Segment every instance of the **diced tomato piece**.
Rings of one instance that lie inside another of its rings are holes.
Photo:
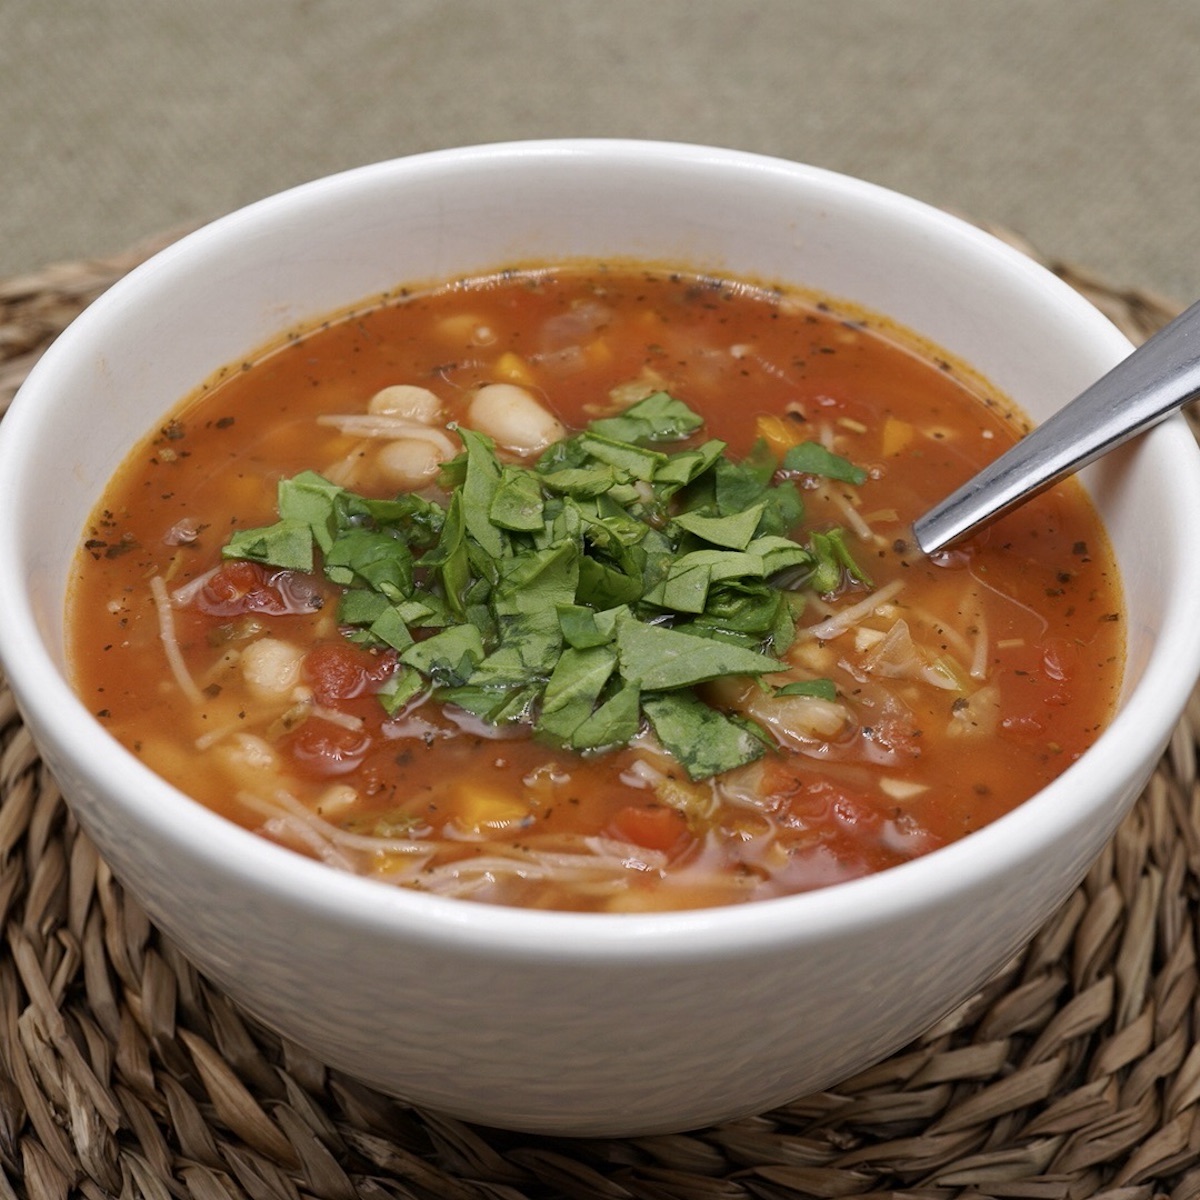
[[[913,728],[911,723],[892,717],[883,717],[873,722],[869,730],[863,731],[879,749],[897,758],[919,758],[922,751],[919,732]]]
[[[376,652],[344,640],[319,643],[306,653],[303,663],[304,680],[311,685],[318,702],[325,705],[335,705],[337,701],[377,693],[396,668],[397,658],[394,651]]]
[[[285,738],[284,744],[298,768],[306,774],[318,777],[336,776],[348,773],[359,767],[372,746],[372,738],[365,730],[349,728],[318,717],[311,717]]]
[[[319,595],[310,578],[295,572],[266,568],[259,564],[242,560],[234,560],[222,564],[209,578],[196,596],[196,606],[210,615],[226,617],[252,612],[280,615],[309,611],[320,606]]]
[[[768,756],[761,760],[761,776],[760,791],[762,796],[769,797],[785,798],[798,790],[802,781],[797,773],[795,757],[787,755],[778,754]]]
[[[778,799],[784,824],[801,826],[813,830],[831,831],[838,828],[869,827],[879,824],[880,816],[878,809],[863,795],[841,784],[830,780],[808,779],[794,773],[787,785],[777,777],[774,781],[777,785],[771,794]],[[805,769],[798,765],[793,765],[793,772]]]
[[[651,803],[646,805],[629,805],[617,811],[610,824],[609,832],[620,840],[630,842],[644,848],[666,852],[674,850],[687,835],[688,829],[686,821],[682,814],[668,805]]]
[[[881,823],[882,816],[878,809],[861,797],[843,791],[833,801],[830,808],[830,815],[845,832],[859,834],[876,830]]]

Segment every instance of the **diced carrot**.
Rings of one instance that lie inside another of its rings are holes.
[[[759,438],[764,440],[776,456],[781,458],[787,450],[801,442],[804,438],[800,430],[791,423],[775,415],[762,414],[756,418],[756,432]]]
[[[455,824],[464,831],[478,833],[523,823],[530,815],[528,807],[521,799],[504,790],[490,788],[475,782],[457,788],[452,807]]]
[[[903,451],[910,443],[914,434],[914,429],[911,423],[889,415],[885,420],[882,433],[881,444],[881,454],[885,457],[893,456]]]
[[[660,804],[643,805],[629,805],[619,810],[612,819],[610,830],[620,840],[631,842],[644,848],[669,852],[677,846],[687,833],[686,819],[675,808]]]
[[[584,348],[584,355],[589,366],[604,366],[611,362],[613,357],[613,352],[610,344],[606,338],[598,337],[589,342]]]

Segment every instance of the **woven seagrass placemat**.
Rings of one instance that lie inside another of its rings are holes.
[[[1139,803],[1082,884],[1030,945],[981,991],[904,1051],[841,1085],[763,1115],[684,1135],[580,1142],[495,1132],[412,1109],[341,1076],[248,1019],[182,958],[123,891],[73,822],[0,681],[0,1197],[98,1197],[435,1200],[776,1200],[805,1197],[1105,1197],[1115,1200],[1200,1196],[1200,992],[1197,985],[1197,904],[1200,897],[1200,802],[1196,764],[1200,698],[1193,703]],[[0,411],[42,350],[101,291],[158,246],[150,242],[118,258],[66,264],[0,283]],[[1179,306],[1050,262],[1137,342],[1166,322]]]

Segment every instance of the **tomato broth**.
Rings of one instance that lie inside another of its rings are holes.
[[[710,906],[793,894],[885,869],[954,841],[1009,811],[1062,772],[1095,738],[1112,712],[1124,661],[1120,586],[1104,532],[1081,487],[1069,480],[954,550],[926,559],[911,542],[911,521],[1012,443],[1024,427],[1007,402],[971,373],[880,319],[797,293],[632,263],[514,270],[401,295],[303,331],[202,387],[122,465],[85,533],[69,599],[68,636],[76,689],[107,729],[160,775],[214,810],[299,852],[395,885],[509,905],[610,912]],[[345,544],[312,518],[313,562],[290,539],[309,500],[344,516]],[[383,527],[385,505],[404,497],[402,525]],[[413,542],[396,561],[384,558],[405,529]]]

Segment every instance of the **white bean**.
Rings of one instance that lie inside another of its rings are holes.
[[[376,466],[385,483],[391,486],[410,491],[418,490],[433,481],[437,475],[444,457],[431,440],[414,438],[402,438],[383,444],[376,455]]]
[[[251,642],[242,653],[241,666],[244,679],[251,689],[265,695],[281,696],[289,692],[299,680],[303,652],[300,648],[280,639],[264,637]]]
[[[368,411],[373,414],[387,414],[406,418],[430,425],[438,420],[442,413],[442,404],[437,395],[428,389],[414,385],[401,384],[388,386],[375,393],[368,404]]]
[[[260,736],[244,733],[240,733],[233,736],[230,743],[221,748],[230,766],[243,767],[259,771],[276,768],[277,758],[269,743]]]
[[[522,456],[531,456],[539,454],[567,434],[564,425],[525,389],[513,384],[498,383],[486,385],[478,389],[470,401],[467,412],[467,422],[471,428],[492,438],[499,447]]]
[[[323,792],[317,800],[316,813],[328,819],[351,808],[358,803],[359,793],[355,788],[347,784],[341,783],[332,785]]]

